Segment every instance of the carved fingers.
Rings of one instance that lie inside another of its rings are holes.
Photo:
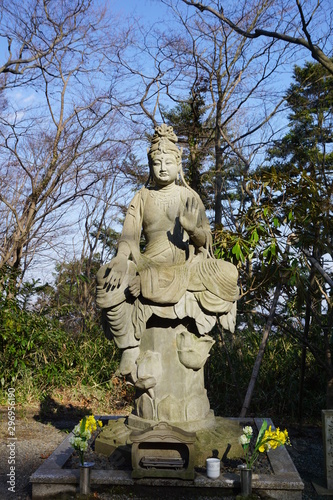
[[[188,197],[179,218],[180,219],[180,223],[185,230],[191,235],[195,230],[197,226],[198,217],[199,211],[199,202],[193,197]]]
[[[113,289],[119,287],[123,280],[126,274],[127,268],[127,258],[121,255],[113,258],[108,267],[109,269],[109,273],[105,280],[108,289]]]
[[[140,295],[140,290],[141,292],[140,285],[140,278],[137,274],[130,282],[129,285],[129,290],[132,295],[136,298]]]

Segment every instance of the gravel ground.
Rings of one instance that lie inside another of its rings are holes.
[[[323,486],[326,485],[324,470],[324,458],[323,451],[322,432],[321,428],[315,427],[304,427],[302,434],[293,428],[288,429],[292,446],[288,447],[288,451],[304,483],[305,488],[302,496],[303,500],[312,500],[310,499],[324,500],[330,498],[327,496],[318,495],[312,483]]]
[[[7,437],[7,414],[1,411],[0,430],[0,496],[1,500],[31,500],[31,488],[29,484],[29,477],[33,473],[64,439],[65,434],[50,424],[44,424],[35,420],[32,415],[23,417],[16,416],[15,427],[15,436],[16,440]],[[15,459],[15,492],[8,491],[9,484],[7,482],[9,479],[10,465],[7,460]],[[15,457],[9,453],[11,449],[8,445],[10,443],[15,443],[15,450],[13,446],[11,451],[15,452]]]
[[[28,481],[30,476],[64,439],[66,431],[73,428],[77,421],[67,419],[46,423],[42,423],[34,418],[34,411],[23,415],[16,415],[15,440],[7,439],[7,413],[0,409],[0,500],[31,500],[31,486]],[[288,450],[305,485],[303,499],[308,500],[312,499],[323,500],[328,497],[318,495],[312,483],[324,485],[324,471],[321,429],[316,427],[305,427],[301,435],[295,428],[288,428],[292,445]],[[7,461],[13,457],[13,450],[15,454],[15,492],[8,491],[10,466]],[[125,500],[129,497],[120,491],[115,491],[113,495],[103,493],[93,497],[102,500],[114,499]],[[16,443],[14,448],[7,445],[11,443]],[[142,498],[147,498],[143,492]],[[69,495],[68,499],[75,498]],[[188,493],[185,498],[189,498]]]

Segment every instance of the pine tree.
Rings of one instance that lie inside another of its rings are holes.
[[[301,420],[306,363],[309,359],[308,346],[312,356],[326,368],[328,384],[327,408],[333,407],[333,370],[331,360],[331,335],[333,318],[332,307],[332,287],[329,291],[330,276],[324,270],[323,257],[328,256],[333,257],[332,239],[333,231],[332,223],[333,165],[333,134],[332,130],[333,78],[320,64],[307,63],[303,68],[295,67],[294,74],[294,82],[287,92],[286,100],[290,109],[289,120],[289,132],[269,150],[269,159],[272,167],[269,173],[264,173],[262,179],[275,188],[275,203],[279,204],[280,210],[281,222],[288,220],[294,243],[289,270],[290,274],[286,312],[291,316],[298,316],[298,326],[303,325],[302,342],[299,415]]]

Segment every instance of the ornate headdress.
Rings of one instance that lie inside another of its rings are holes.
[[[156,127],[155,132],[152,139],[151,146],[148,152],[149,167],[151,167],[151,162],[155,155],[163,153],[172,153],[176,158],[178,166],[181,163],[182,149],[180,149],[175,145],[178,141],[177,137],[173,131],[173,127],[165,124]]]

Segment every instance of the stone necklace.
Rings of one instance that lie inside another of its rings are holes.
[[[150,196],[153,200],[154,204],[158,207],[164,210],[164,211],[174,205],[179,201],[179,192],[176,186],[173,185],[171,188],[167,187],[159,190],[153,190],[153,189],[149,191]]]

